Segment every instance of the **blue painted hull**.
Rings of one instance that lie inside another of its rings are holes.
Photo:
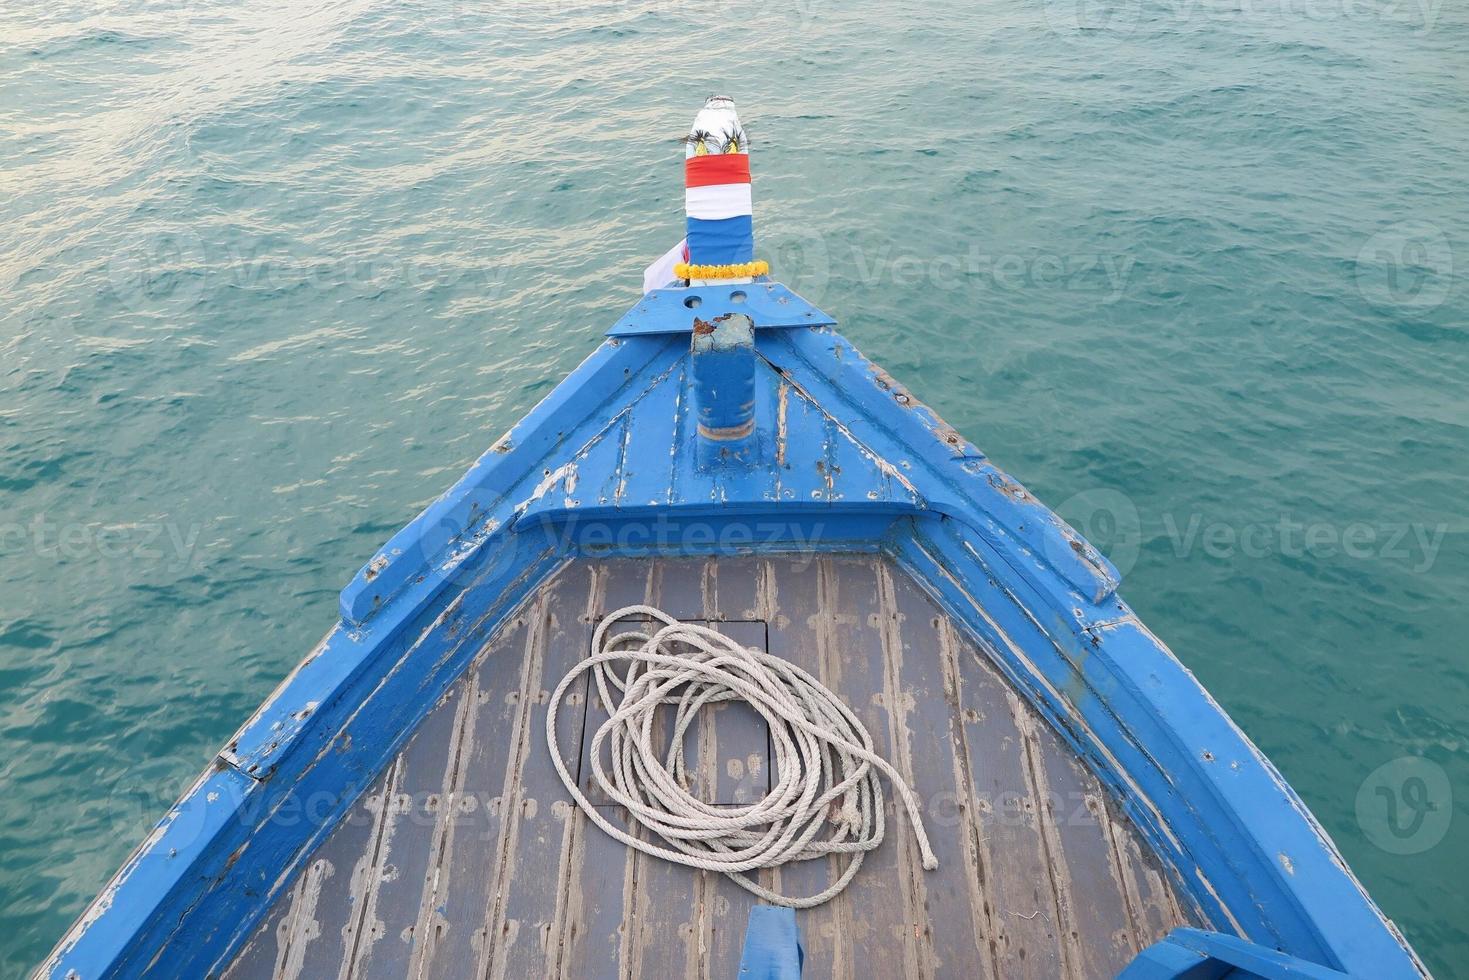
[[[536,586],[573,556],[879,551],[903,567],[955,621],[993,652],[1004,674],[1062,734],[1172,870],[1175,888],[1222,930],[1321,969],[1372,978],[1421,976],[1421,964],[1361,888],[1307,808],[1269,763],[1117,594],[1119,576],[1108,560],[834,330],[832,319],[775,283],[653,292],[621,319],[596,351],[445,494],[383,547],[341,593],[340,622],[237,734],[121,870],[41,969],[49,976],[199,976],[226,965],[270,903],[501,623]],[[755,462],[738,468],[701,465],[691,403],[690,319],[744,311],[756,320]],[[309,804],[310,819],[281,819]],[[1174,958],[1201,955],[1185,944]]]

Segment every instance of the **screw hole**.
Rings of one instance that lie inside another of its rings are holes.
[[[744,303],[747,298],[747,294],[741,290],[736,290],[730,293],[730,300],[734,303]]]
[[[691,295],[684,300],[684,304],[686,307],[691,309],[699,307],[701,304],[701,298],[696,295]]]

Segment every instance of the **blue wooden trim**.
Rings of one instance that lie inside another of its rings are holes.
[[[675,287],[656,289],[646,294],[606,332],[608,336],[617,337],[690,333],[694,316],[707,321],[727,313],[745,313],[753,319],[757,330],[835,325],[834,319],[783,285],[775,282],[758,281],[747,284],[687,288]]]
[[[173,806],[59,944],[39,973],[56,978],[74,977],[78,980],[113,975],[133,956],[150,952],[143,940],[162,915],[181,914],[189,907],[178,899],[206,887],[214,875],[211,842],[231,835],[255,783],[228,767],[208,770],[180,801]]]
[[[1283,952],[1220,933],[1188,928],[1173,929],[1164,939],[1143,950],[1119,976],[1118,980],[1276,980],[1352,980],[1352,975],[1329,969]]]
[[[903,515],[887,507],[855,505],[835,510],[820,504],[793,511],[755,506],[726,508],[698,507],[612,511],[588,518],[564,511],[545,515],[539,523],[516,528],[526,534],[541,533],[554,543],[558,553],[581,557],[679,557],[752,554],[876,552],[893,521]]]

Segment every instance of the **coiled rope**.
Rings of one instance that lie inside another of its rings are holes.
[[[876,753],[871,737],[851,710],[807,672],[780,658],[742,646],[712,629],[677,621],[658,609],[638,604],[617,610],[602,621],[593,636],[593,653],[564,676],[551,697],[545,726],[550,755],[563,781],[585,815],[610,836],[643,853],[691,867],[720,872],[769,903],[798,908],[818,906],[841,892],[856,875],[866,852],[877,848],[884,838],[884,810],[879,771],[892,783],[909,814],[925,870],[939,866],[922,825],[918,800],[893,767]],[[704,706],[733,699],[748,702],[768,723],[778,779],[766,797],[748,806],[714,806],[689,794],[682,750],[684,734]],[[601,790],[667,846],[634,837],[600,815],[567,771],[556,737],[558,712],[567,689],[589,670],[610,713],[597,730],[590,746],[592,775]],[[836,881],[810,898],[786,896],[757,885],[745,872],[830,855],[853,855]],[[654,719],[662,704],[675,706],[671,743],[663,750],[653,744]],[[610,636],[610,627],[626,619],[648,619],[665,624],[655,632],[630,631]],[[611,770],[603,768],[601,746],[610,740]]]

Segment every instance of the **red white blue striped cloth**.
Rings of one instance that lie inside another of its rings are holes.
[[[688,217],[706,220],[715,220],[753,215],[750,185],[749,155],[742,153],[689,156],[685,161],[686,183],[686,213]]]
[[[685,192],[687,238],[644,270],[645,293],[687,276],[688,271],[676,268],[683,264],[695,266],[733,266],[754,264],[753,215],[748,142],[731,98],[713,95],[702,106],[686,139]],[[747,281],[751,273],[734,277],[734,281]]]
[[[686,186],[687,239],[691,263],[697,265],[720,265],[748,263],[754,261],[753,212],[750,185],[749,155],[743,153],[692,155],[685,160]]]

